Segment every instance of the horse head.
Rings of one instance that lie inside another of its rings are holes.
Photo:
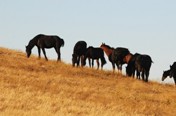
[[[113,50],[115,49],[111,47],[110,46],[105,44],[106,43],[102,43],[100,46],[101,50],[102,48],[104,52],[105,52],[107,56],[110,56],[111,55]]]
[[[104,48],[102,47],[106,46],[106,44],[102,42],[102,45],[101,43],[100,48]]]
[[[26,47],[26,50],[27,58],[29,58],[31,54],[31,47],[29,45],[24,47]]]
[[[163,71],[162,80],[163,82],[167,77],[168,76],[170,75],[170,70],[166,70],[168,71]]]

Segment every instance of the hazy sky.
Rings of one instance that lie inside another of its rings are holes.
[[[176,61],[176,54],[174,45],[176,44],[176,0],[15,0],[0,0],[0,46],[18,50],[25,51],[25,45],[27,45],[30,39],[40,33],[51,35],[57,35],[65,40],[65,46],[61,50],[62,60],[68,63],[71,63],[71,57],[74,44],[80,40],[84,40],[90,45],[99,47],[103,41],[104,42],[113,47],[127,47],[133,53],[139,52],[137,53],[149,54],[152,58],[154,62],[152,66],[149,80],[156,80],[160,82],[163,71],[169,69],[169,65]],[[56,52],[52,49],[46,51],[49,58],[56,59]],[[104,66],[111,71],[111,65],[108,60],[108,64]],[[165,81],[173,83],[173,79],[169,78]],[[34,48],[32,53],[36,54],[37,52],[36,48]],[[124,65],[123,70],[126,69]]]

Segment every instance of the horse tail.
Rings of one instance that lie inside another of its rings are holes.
[[[102,65],[106,64],[107,63],[104,56],[101,58]]]
[[[63,47],[65,43],[63,39],[58,36],[56,36],[54,37],[58,39],[56,40],[59,47]]]
[[[61,40],[61,46],[63,47],[65,43],[63,39],[59,39]]]

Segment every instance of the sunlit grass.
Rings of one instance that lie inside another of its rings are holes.
[[[106,71],[87,68],[74,68],[70,65],[62,62],[51,61],[46,61],[43,59],[39,59],[34,56],[28,59],[24,53],[17,51],[7,49],[3,48],[0,48],[0,88],[1,92],[0,97],[0,115],[60,115],[105,115],[107,116],[122,115],[174,115],[176,112],[176,89],[174,85],[163,85],[155,82],[151,82],[147,83],[131,78],[114,74],[110,71]]]

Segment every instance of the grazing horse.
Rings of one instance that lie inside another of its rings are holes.
[[[173,78],[176,86],[176,63],[175,61],[171,67],[170,65],[170,77],[174,77]]]
[[[61,54],[60,53],[60,47],[63,46],[64,46],[64,40],[59,37],[55,35],[56,36],[52,36],[41,34],[40,34],[36,36],[32,39],[31,39],[26,47],[26,51],[28,59],[30,57],[32,48],[35,46],[37,46],[38,50],[39,58],[41,57],[40,54],[42,48],[42,50],[46,60],[48,60],[47,56],[46,55],[45,48],[50,48],[54,47],[54,48],[58,55],[58,59],[57,59],[59,62]]]
[[[87,43],[84,41],[78,41],[75,45],[73,50],[72,59],[72,63],[73,67],[74,67],[76,63],[78,68],[80,61],[81,58],[81,66],[83,66],[83,62],[82,62],[86,52],[87,47]]]
[[[89,48],[88,46],[84,59],[83,63],[84,61],[84,65],[86,65],[86,60],[88,57],[89,61],[89,66],[93,68],[94,64],[94,60],[96,59],[97,63],[97,69],[99,69],[99,58],[101,61],[101,69],[102,69],[104,64],[106,64],[106,60],[105,59],[103,50],[100,48],[95,48],[91,46]],[[90,60],[92,59],[92,65],[90,61]]]
[[[118,47],[115,49],[111,47],[110,46],[105,44],[106,43],[102,43],[102,45],[100,46],[106,54],[107,55],[110,62],[111,62],[113,69],[113,73],[115,70],[115,63],[118,69],[118,72],[119,70],[121,74],[122,72],[122,65],[127,62],[124,61],[125,56],[129,54],[130,53],[128,49],[126,48]]]
[[[153,62],[150,56],[148,55],[142,55],[137,53],[133,55],[131,53],[131,59],[129,59],[127,69],[126,67],[126,71],[127,75],[131,76],[132,74],[134,77],[135,71],[136,70],[137,72],[137,78],[140,79],[140,73],[142,73],[142,77],[143,81],[148,82],[148,79],[151,66],[152,62]]]
[[[126,55],[126,60],[128,63],[126,64],[128,64],[126,68],[126,75],[130,77],[130,76],[134,77],[135,75],[135,65],[136,55],[138,54],[133,55],[131,54],[127,56]],[[139,79],[140,79],[140,75],[139,73],[136,74],[138,80]],[[128,58],[127,59],[127,57],[128,57]],[[139,77],[139,78],[138,78],[138,77]]]

